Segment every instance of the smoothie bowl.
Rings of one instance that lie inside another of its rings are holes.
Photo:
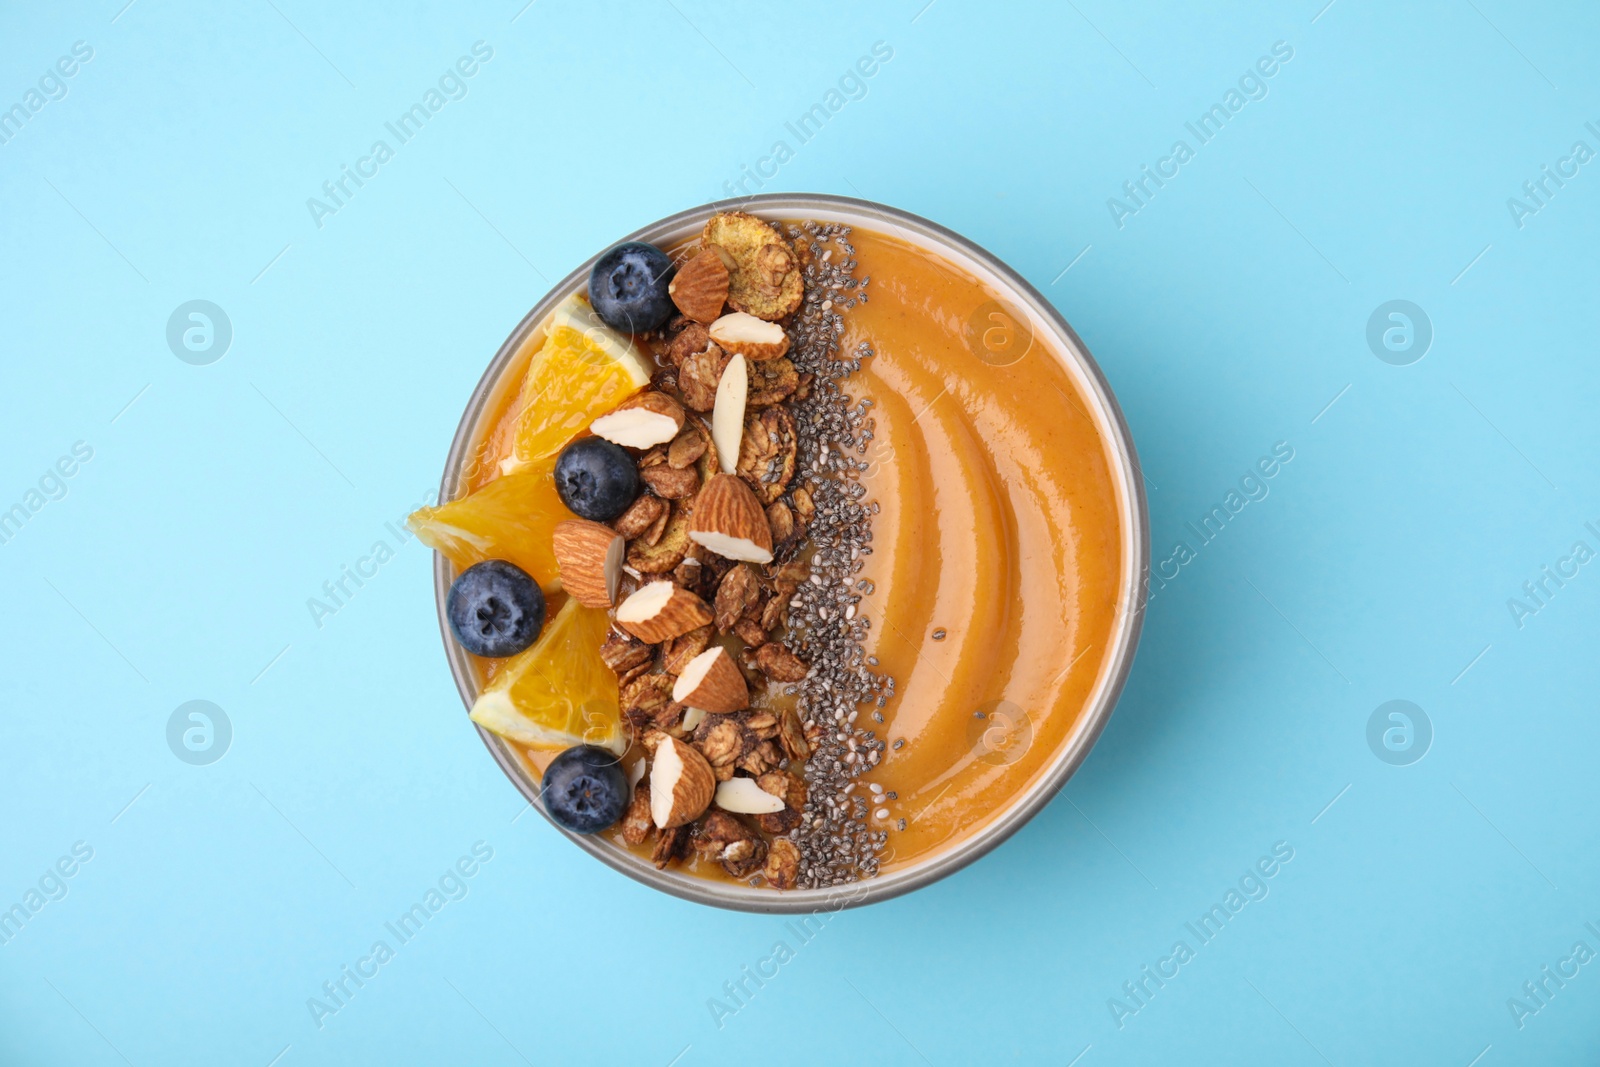
[[[648,885],[696,902],[750,911],[803,912],[879,901],[939,879],[994,848],[1048,802],[1082,761],[1107,720],[1134,658],[1148,556],[1147,514],[1133,445],[1108,385],[1068,324],[1027,282],[978,247],[929,221],[869,202],[829,196],[771,195],[691,209],[642,229],[571,274],[527,314],[495,356],[468,404],[447,460],[438,505],[413,514],[410,525],[436,551],[435,588],[447,654],[458,689],[490,753],[532,806],[596,858]]]

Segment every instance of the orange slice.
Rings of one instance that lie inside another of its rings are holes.
[[[423,543],[443,553],[459,571],[485,559],[504,559],[523,569],[548,592],[557,588],[558,568],[552,548],[553,529],[559,522],[572,517],[559,498],[553,478],[554,456],[527,465],[517,473],[502,476],[466,496],[439,506],[421,508],[408,518],[407,524]]]
[[[583,297],[575,295],[557,307],[546,326],[546,338],[540,350],[533,356],[521,387],[511,453],[501,464],[502,473],[512,473],[556,453],[598,416],[608,413],[650,383],[650,371],[629,337],[604,325]]]
[[[582,744],[599,745],[622,755],[627,746],[620,713],[617,679],[598,654],[610,626],[606,611],[584,607],[569,598],[533,646],[504,662],[473,705],[470,719],[499,735],[533,749],[556,750]]]

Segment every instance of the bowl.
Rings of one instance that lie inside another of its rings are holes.
[[[557,829],[594,857],[647,886],[696,903],[756,913],[802,913],[832,911],[884,900],[927,885],[967,866],[1003,842],[1050,802],[1086,757],[1109,718],[1132,665],[1143,618],[1143,592],[1149,561],[1148,519],[1142,480],[1128,427],[1101,370],[1065,319],[1035,288],[991,253],[948,229],[913,214],[865,200],[822,194],[767,194],[703,205],[673,215],[619,238],[669,246],[697,235],[710,213],[737,209],[767,217],[835,222],[887,232],[945,258],[986,283],[1028,321],[1033,334],[1064,367],[1088,401],[1114,477],[1121,524],[1122,571],[1110,653],[1077,726],[1047,769],[985,826],[949,848],[902,868],[840,887],[780,891],[706,879],[676,869],[663,870],[605,840]],[[468,402],[449,452],[439,494],[440,502],[455,499],[486,419],[516,382],[505,380],[508,365],[558,302],[586,286],[593,258],[563,279],[527,313],[498,350]],[[463,702],[469,710],[478,695],[478,678],[470,658],[451,635],[444,610],[453,575],[448,560],[435,553],[434,586],[447,659]],[[491,755],[528,802],[546,818],[537,781],[502,738],[476,727]]]

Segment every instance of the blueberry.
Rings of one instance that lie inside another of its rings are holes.
[[[546,610],[544,596],[536,582],[520,568],[504,560],[487,560],[471,566],[456,578],[447,597],[446,612],[452,631],[460,643],[469,653],[486,657],[507,657],[520,652],[532,645],[542,629]]]
[[[563,503],[573,512],[583,518],[606,523],[619,516],[632,504],[640,489],[640,479],[635,461],[623,447],[599,437],[589,437],[571,443],[559,454],[554,473],[557,491]]]
[[[667,289],[674,273],[674,267],[668,256],[656,247],[642,242],[626,242],[610,249],[599,258],[592,269],[588,287],[591,304],[604,322],[613,328],[630,333],[641,333],[655,328],[665,322],[675,309]]]
[[[612,752],[596,746],[584,745],[566,749],[551,762],[543,777],[541,793],[546,811],[557,824],[575,833],[591,834],[607,828],[621,818],[630,801],[628,782],[618,759]]]

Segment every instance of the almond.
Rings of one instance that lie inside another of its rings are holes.
[[[590,427],[592,433],[616,444],[635,449],[646,449],[672,440],[682,428],[685,420],[685,411],[676,400],[662,392],[648,391],[632,397],[611,413],[594,420]]]
[[[693,732],[705,718],[706,714],[704,709],[693,707],[688,707],[684,714],[681,725],[684,732]]]
[[[714,249],[703,250],[681,268],[669,284],[668,291],[673,302],[686,317],[703,323],[710,323],[720,315],[729,291],[729,268]]]
[[[674,684],[671,698],[676,702],[712,713],[727,714],[743,710],[749,706],[749,691],[744,677],[723,646],[711,646],[688,662]]]
[[[718,383],[712,418],[712,438],[722,473],[733,473],[740,453],[748,388],[748,375],[746,359],[743,355],[734,355],[724,370]]]
[[[713,800],[719,808],[735,813],[756,815],[780,812],[785,806],[785,801],[761,788],[753,778],[737,777],[717,784]]]
[[[709,480],[695,499],[688,534],[690,540],[727,559],[764,564],[773,559],[771,532],[765,513],[752,490],[735,474],[718,474]]]
[[[553,530],[552,543],[563,588],[583,606],[593,608],[609,608],[615,603],[625,548],[625,539],[613,529],[598,522],[579,519],[559,522]]]
[[[649,781],[649,792],[652,822],[660,829],[668,829],[686,825],[701,816],[710,805],[716,787],[714,775],[704,756],[694,747],[663,733],[657,740]]]
[[[780,324],[766,321],[744,312],[734,312],[716,319],[709,327],[709,334],[712,340],[727,352],[745,355],[752,360],[761,361],[783,356],[789,350],[789,338]]]
[[[711,610],[700,597],[666,580],[657,580],[644,585],[621,603],[616,609],[616,623],[621,629],[643,641],[652,644],[664,642],[711,622],[713,617]]]

